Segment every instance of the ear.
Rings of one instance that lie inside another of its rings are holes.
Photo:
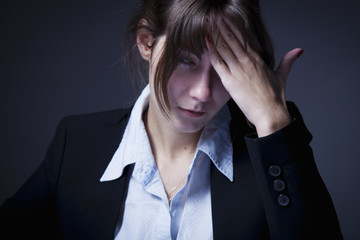
[[[153,42],[153,38],[148,30],[142,28],[137,31],[137,38],[136,36],[137,44],[138,48],[141,55],[144,60],[149,61],[150,61],[151,55],[152,46]]]

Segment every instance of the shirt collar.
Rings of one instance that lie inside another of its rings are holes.
[[[142,176],[138,176],[145,180],[144,185],[156,173],[156,167],[153,158],[151,148],[142,118],[143,111],[148,107],[150,90],[149,84],[147,85],[138,98],[133,108],[126,128],[119,146],[102,176],[100,180],[102,182],[115,180],[121,176],[125,167],[130,164],[135,163],[134,174],[137,167],[146,168],[146,171],[138,171],[147,173],[148,177]],[[196,156],[198,151],[204,152],[211,160],[220,172],[221,172],[231,181],[233,181],[233,149],[229,131],[230,113],[226,104],[209,123],[205,127],[199,140],[195,156]]]
[[[233,181],[233,148],[230,133],[229,122],[230,124],[231,116],[227,104],[212,118],[212,119],[205,127],[199,140],[198,146],[198,150],[206,153],[211,160],[220,172],[224,175],[231,181]]]
[[[149,153],[152,153],[151,149],[146,132],[144,124],[142,120],[142,115],[143,111],[148,107],[149,99],[150,89],[148,84],[143,90],[136,102],[132,110],[128,123],[124,132],[123,137],[118,148],[114,154],[110,162],[100,180],[101,182],[114,180],[122,176],[123,171],[126,166],[136,162],[138,158],[139,159],[146,159],[153,156],[149,155]]]

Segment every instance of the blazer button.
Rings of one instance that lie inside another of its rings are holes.
[[[281,169],[280,167],[276,165],[271,165],[273,166],[270,166],[269,170],[269,174],[274,177],[278,177],[281,173]]]
[[[285,194],[280,194],[278,197],[278,203],[279,205],[284,207],[288,205],[290,201],[288,196],[284,195]]]
[[[285,185],[284,181],[280,180],[281,179],[276,179],[273,184],[274,189],[277,191],[279,191],[279,192],[284,190],[285,189]]]

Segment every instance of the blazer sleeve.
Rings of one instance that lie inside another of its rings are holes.
[[[288,107],[294,119],[288,126],[266,137],[257,138],[256,134],[245,137],[246,143],[263,201],[263,204],[271,235],[271,239],[343,239],[334,207],[330,196],[320,176],[316,166],[311,148],[309,144],[312,138],[304,123],[300,114],[294,104]]]
[[[57,128],[55,136],[50,144],[43,162],[33,174],[12,198],[6,200],[0,209],[0,225],[1,231],[0,235],[9,236],[7,239],[25,239],[32,235],[38,239],[48,239],[50,235],[52,239],[56,239],[59,235],[56,213],[56,192],[57,182],[62,160],[66,138],[66,121],[65,119],[60,122]]]

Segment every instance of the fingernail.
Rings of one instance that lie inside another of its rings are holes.
[[[209,33],[208,35],[207,33],[206,38],[209,43],[212,43]]]
[[[299,52],[297,55],[297,59],[298,58],[303,54],[304,50],[302,50],[300,51]]]

